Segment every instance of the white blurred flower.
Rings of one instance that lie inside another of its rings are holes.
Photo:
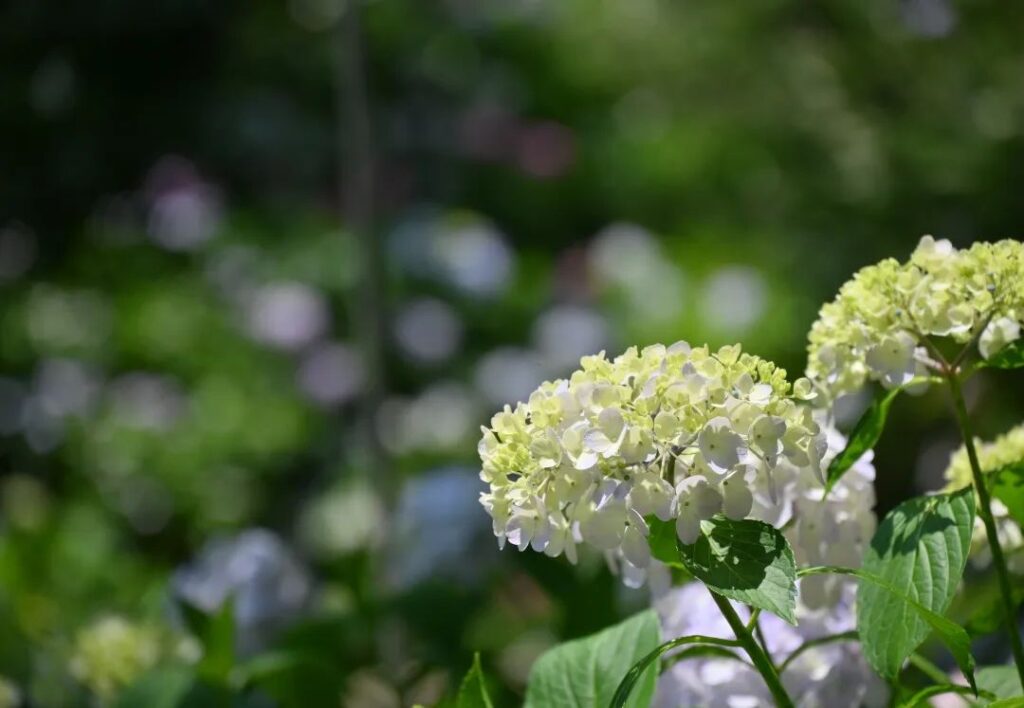
[[[358,353],[346,344],[335,342],[325,342],[313,346],[300,362],[297,378],[298,384],[303,393],[318,404],[325,406],[339,405],[354,398],[362,388],[364,377],[362,361]]]
[[[987,359],[1007,345],[1020,337],[1020,325],[1016,320],[1006,317],[1001,317],[990,322],[982,334],[979,341],[979,350],[983,358]]]
[[[855,642],[835,642],[806,650],[782,672],[781,680],[799,708],[855,708],[887,705],[888,689],[867,664]],[[774,703],[761,676],[748,664],[724,657],[691,657],[675,662],[659,677],[652,706],[656,708],[754,708]],[[768,613],[762,614],[759,621],[768,643],[767,649],[777,666],[805,641],[850,630],[856,625],[853,607],[854,586],[850,584],[837,603],[826,611],[813,612],[798,607],[796,628]],[[694,633],[731,639],[734,635],[702,583],[691,583],[667,592],[654,602],[660,619],[663,640]],[[733,602],[735,609],[743,620],[749,619],[746,607]]]
[[[414,360],[429,364],[440,363],[450,358],[458,349],[461,343],[463,330],[462,322],[454,310],[444,302],[433,298],[422,298],[406,304],[395,314],[394,332],[396,340],[401,350]]]
[[[248,307],[248,321],[250,332],[258,340],[285,350],[299,350],[324,334],[329,326],[329,308],[323,295],[305,284],[294,282],[283,282],[265,286],[256,291]]]
[[[760,320],[767,304],[767,288],[763,276],[754,268],[747,266],[726,266],[714,272],[703,286],[700,303],[700,308],[704,321],[716,329],[732,333],[741,333]]]
[[[585,354],[605,348],[611,336],[607,323],[601,315],[592,309],[576,305],[558,305],[542,313],[535,323],[533,330],[533,340],[545,367],[549,371],[560,374],[574,366]]]

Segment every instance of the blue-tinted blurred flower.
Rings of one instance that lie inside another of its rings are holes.
[[[295,555],[277,535],[265,529],[250,529],[230,538],[222,538],[209,542],[192,562],[176,571],[172,580],[173,593],[175,597],[207,612],[216,612],[229,597],[233,601],[238,647],[244,653],[251,653],[265,647],[275,634],[302,614],[310,595],[312,582],[306,569]]]

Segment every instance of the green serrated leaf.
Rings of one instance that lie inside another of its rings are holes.
[[[1014,665],[1007,665],[1003,666],[992,666],[979,669],[976,676],[977,683],[980,688],[989,692],[1000,699],[1024,696],[1024,692],[1018,671]]]
[[[1001,501],[1007,508],[1011,516],[1019,525],[1024,526],[1024,459],[1002,468],[991,474],[991,492],[993,496]]]
[[[795,626],[796,586],[796,570],[793,552],[782,533],[769,524],[751,519],[733,521],[719,514],[701,523],[701,534],[695,543],[688,545],[678,542],[679,556],[685,566],[694,576],[721,595],[773,613]]]
[[[926,607],[897,587],[880,577],[860,569],[831,566],[819,566],[801,569],[798,576],[826,573],[846,574],[857,578],[862,581],[860,588],[872,586],[888,594],[898,603],[910,609],[933,631],[947,647],[972,688],[976,688],[974,673],[975,662],[970,650],[970,639],[965,630],[954,622]],[[902,660],[898,663],[902,666]]]
[[[608,708],[620,682],[633,665],[656,648],[660,642],[658,617],[653,610],[647,610],[596,634],[559,645],[545,652],[535,663],[529,675],[525,706],[529,708],[548,708],[552,706],[575,706],[581,708]],[[656,667],[651,666],[640,678],[632,695],[625,704],[630,708],[646,708],[652,699],[657,673]]]
[[[862,415],[851,432],[846,447],[830,462],[826,475],[826,490],[830,490],[849,469],[869,450],[873,448],[881,436],[892,402],[903,389],[899,387],[891,390],[875,400]]]
[[[480,660],[480,655],[477,651],[474,656],[473,664],[463,679],[457,695],[456,708],[493,708],[493,704],[488,693]]]
[[[865,555],[862,572],[880,580],[885,587],[876,582],[861,582],[858,589],[857,620],[865,656],[874,668],[887,678],[896,676],[905,660],[936,627],[891,590],[895,589],[937,616],[946,610],[961,578],[968,554],[975,510],[973,490],[969,487],[957,492],[912,499],[896,507],[882,521]],[[969,646],[966,633],[958,625],[939,617],[963,634],[963,641]]]
[[[1024,339],[1018,339],[1004,347],[990,357],[978,365],[987,368],[1008,369],[1013,369],[1024,367]]]

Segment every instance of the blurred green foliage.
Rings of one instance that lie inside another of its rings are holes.
[[[1020,235],[1024,158],[1023,7],[1011,3],[944,0],[710,3],[514,0],[373,0],[360,6],[377,176],[373,236],[386,258],[382,302],[360,301],[358,247],[338,206],[339,175],[348,168],[337,102],[342,2],[210,3],[176,0],[141,5],[114,0],[68,7],[13,2],[0,10],[0,632],[0,670],[33,705],[89,705],[96,698],[70,668],[81,631],[110,614],[162,630],[160,668],[122,695],[120,706],[153,705],[153,694],[219,706],[232,691],[249,705],[403,706],[451,696],[478,649],[497,704],[517,704],[533,657],[553,642],[601,629],[646,602],[643,593],[625,591],[596,556],[578,565],[494,548],[483,512],[473,506],[476,429],[511,393],[566,371],[577,348],[680,340],[742,343],[796,372],[803,368],[805,333],[818,307],[854,269],[888,255],[904,256],[925,231],[963,242]],[[274,529],[312,577],[300,614],[222,672],[192,674],[201,632],[182,618],[180,577],[210,540],[256,526]],[[940,392],[897,400],[877,453],[880,512],[923,488],[933,488],[956,438]],[[358,312],[378,307],[387,319],[384,404],[375,419],[388,457],[382,469],[370,468],[361,411]],[[970,393],[986,438],[1019,421],[1020,385],[994,372]],[[380,478],[391,480],[398,512],[376,496]]]

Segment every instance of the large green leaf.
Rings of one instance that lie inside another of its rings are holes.
[[[701,523],[701,534],[693,544],[678,544],[679,553],[684,565],[694,576],[721,595],[773,613],[795,625],[796,585],[796,570],[793,552],[782,533],[769,524],[751,519],[736,521],[718,515]]]
[[[1024,339],[1018,339],[1007,345],[994,354],[988,359],[980,363],[980,365],[988,368],[1007,369],[1015,369],[1024,366]]]
[[[861,587],[871,585],[888,594],[895,600],[913,611],[940,639],[950,651],[954,659],[972,688],[976,688],[974,673],[975,662],[970,650],[970,638],[964,629],[949,619],[929,609],[897,587],[885,580],[864,570],[834,566],[818,566],[800,569],[798,577],[815,574],[826,573],[846,574],[862,580]]]
[[[658,618],[654,610],[647,610],[596,634],[559,645],[545,652],[535,663],[529,675],[525,705],[529,708],[549,708],[555,706],[573,706],[579,708],[608,708],[620,682],[634,664],[657,648],[660,642]],[[638,681],[631,697],[625,705],[631,708],[646,708],[652,699],[657,673],[657,666],[650,666]]]
[[[969,549],[975,509],[973,490],[969,487],[958,492],[911,499],[892,510],[881,523],[864,557],[863,572],[879,579],[882,584],[894,588],[933,613],[941,614],[946,610],[961,578]],[[905,660],[923,641],[934,627],[903,599],[878,583],[861,581],[858,590],[858,627],[865,656],[874,668],[887,678],[896,676]]]
[[[1024,696],[1024,691],[1016,666],[1012,665],[984,667],[977,672],[976,680],[979,687],[991,693],[999,699],[1018,697]]]
[[[887,392],[879,398],[875,399],[857,422],[849,437],[846,447],[830,462],[826,475],[826,489],[830,490],[864,453],[873,448],[881,436],[892,402],[903,389],[899,387]]]
[[[612,700],[609,708],[621,708],[626,705],[638,681],[646,675],[650,666],[666,653],[676,648],[689,645],[675,656],[676,661],[682,660],[688,656],[712,656],[728,658],[744,663],[743,659],[726,647],[737,647],[741,645],[738,641],[700,635],[687,635],[664,642],[632,666],[620,683]]]
[[[475,653],[472,667],[462,680],[457,697],[456,708],[494,708],[487,690],[481,665],[479,653]]]
[[[991,491],[993,496],[1001,501],[1007,508],[1010,514],[1017,523],[1024,527],[1024,459],[1002,468],[991,474],[992,484]]]

